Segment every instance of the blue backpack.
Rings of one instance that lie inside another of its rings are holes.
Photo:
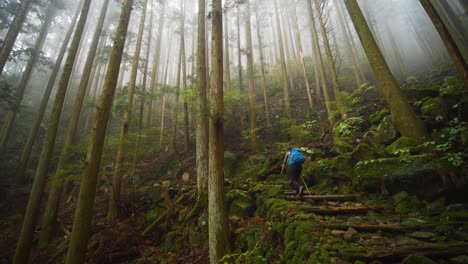
[[[290,152],[290,159],[289,164],[290,166],[295,165],[300,166],[305,162],[305,158],[300,149],[298,148],[292,148]]]

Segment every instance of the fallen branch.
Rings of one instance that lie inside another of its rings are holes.
[[[387,205],[379,205],[375,206],[341,206],[343,207],[335,206],[321,206],[306,208],[304,208],[304,210],[311,213],[322,214],[355,214],[366,213],[371,210],[375,211],[379,211],[386,210],[392,208]]]
[[[356,196],[354,195],[304,195],[300,197],[296,195],[287,195],[286,198],[292,200],[310,199],[311,200],[319,200],[338,201],[347,201],[356,200]]]

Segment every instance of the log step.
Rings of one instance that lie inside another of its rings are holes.
[[[394,208],[390,205],[386,205],[382,204],[383,205],[363,206],[316,206],[308,208],[304,208],[304,211],[311,213],[328,215],[349,214],[363,214],[368,212],[369,211],[381,211],[390,209]]]
[[[292,200],[299,200],[303,199],[314,200],[319,200],[338,201],[354,201],[356,200],[356,196],[354,195],[307,195],[305,194],[300,197],[294,194],[295,195],[287,195],[286,198]]]
[[[464,242],[451,242],[453,243],[435,244],[427,244],[415,246],[410,246],[396,247],[386,251],[378,250],[368,250],[369,254],[363,257],[369,260],[379,260],[388,263],[388,261],[394,262],[402,259],[412,254],[418,253],[430,258],[440,258],[456,256],[463,255],[467,253],[468,243]]]

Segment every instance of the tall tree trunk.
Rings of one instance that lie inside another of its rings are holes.
[[[406,73],[407,73],[407,69],[403,59],[403,57],[400,50],[397,45],[394,35],[391,28],[388,24],[384,24],[387,31],[387,33],[392,49],[399,73],[401,78],[404,78]]]
[[[291,8],[292,14],[293,24],[294,28],[296,41],[297,49],[299,53],[299,61],[301,66],[306,90],[306,94],[307,96],[310,109],[313,110],[313,99],[311,94],[311,90],[307,74],[307,69],[306,71],[305,63],[304,54],[301,41],[297,14],[296,9],[294,2],[292,0],[290,10]]]
[[[337,107],[340,112],[342,117],[346,116],[342,108],[342,102],[339,89],[338,77],[336,72],[334,60],[330,46],[328,37],[326,31],[324,22],[318,1],[319,0],[314,0],[315,7],[317,10],[318,18],[323,42],[329,70],[336,102]],[[328,116],[333,115],[330,111]],[[335,123],[331,122],[332,127]]]
[[[206,54],[206,36],[205,17],[206,7],[205,0],[199,0],[198,3],[199,8],[198,15],[197,55],[197,85],[198,91],[196,133],[196,157],[198,198],[205,202],[207,199],[208,183],[208,134],[209,128],[207,96],[207,79]]]
[[[247,0],[246,5],[247,14],[246,21],[246,40],[247,62],[247,71],[248,85],[249,107],[250,134],[251,149],[254,150],[256,149],[256,98],[255,90],[253,56],[252,40],[251,25],[251,16],[250,5],[249,0]]]
[[[286,66],[284,49],[280,19],[279,15],[278,8],[277,0],[274,0],[274,5],[276,21],[278,40],[280,56],[280,62],[282,71],[283,89],[283,101],[284,113],[284,117],[288,119],[291,119],[291,114],[289,94],[289,90],[290,88],[288,82],[288,75]]]
[[[161,8],[159,20],[158,25],[158,32],[153,61],[152,72],[150,84],[150,93],[152,96],[155,92],[155,88],[158,75],[159,67],[159,62],[161,55],[161,44],[163,36],[163,31],[165,19],[165,13],[166,1],[161,1]],[[151,124],[154,97],[151,96],[146,102],[145,125],[144,123],[145,128],[150,128]]]
[[[47,106],[50,96],[60,69],[62,64],[63,59],[67,50],[68,45],[80,13],[80,9],[78,7],[69,27],[68,31],[63,41],[61,49],[59,54],[57,58],[53,69],[48,81],[48,83],[43,95],[39,109],[37,111],[33,127],[32,127],[27,139],[20,158],[16,172],[16,177],[17,181],[23,181],[25,176],[25,172],[29,161],[36,136],[42,122]]]
[[[0,53],[0,76],[2,75],[5,65],[11,52],[17,37],[22,27],[23,23],[25,19],[30,5],[33,0],[23,0],[20,5],[13,21],[4,39],[3,45],[2,45]]]
[[[22,76],[21,80],[16,88],[15,95],[14,104],[12,108],[8,110],[1,130],[0,147],[0,151],[4,151],[6,149],[11,131],[16,115],[20,108],[24,95],[26,88],[31,76],[35,65],[39,57],[41,49],[46,38],[48,34],[50,26],[56,15],[55,1],[51,1],[48,7],[46,16],[39,35],[36,41]]]
[[[266,127],[269,128],[271,127],[270,115],[269,112],[269,105],[267,93],[266,76],[265,72],[266,72],[265,68],[264,57],[263,43],[260,24],[259,20],[258,7],[257,5],[255,8],[255,14],[257,31],[257,35],[259,47],[259,53],[261,76],[261,82],[264,100],[264,105],[266,121]]]
[[[81,116],[82,108],[87,89],[94,60],[101,35],[108,7],[109,0],[104,0],[101,11],[91,44],[90,45],[81,80],[75,100],[71,116],[69,120],[64,143],[55,174],[52,180],[46,208],[42,221],[39,245],[42,246],[46,246],[49,242],[52,236],[56,222],[57,209],[59,208],[60,197],[62,193],[69,166],[74,162],[72,158],[72,149],[74,145],[76,134]]]
[[[185,42],[185,6],[181,0],[181,10],[182,8],[181,25],[182,28],[181,33],[181,56],[182,78],[182,90],[184,94],[183,100],[184,122],[184,151],[187,152],[189,151],[189,117],[188,104],[186,96],[187,86],[187,75],[186,71],[187,67],[186,63]]]
[[[239,85],[239,89],[241,92],[242,93],[244,92],[243,81],[243,76],[242,57],[241,41],[240,26],[240,8],[238,4],[237,9],[237,39],[238,59],[238,65]]]
[[[209,135],[209,167],[208,190],[208,222],[209,248],[210,264],[216,264],[228,251],[229,245],[225,193],[223,167],[224,167],[224,132],[223,117],[224,113],[223,92],[223,56],[222,23],[222,7],[221,0],[212,0],[212,40],[211,61],[212,65],[211,70],[211,88],[210,97],[211,101],[210,112]]]
[[[108,216],[108,220],[113,221],[117,218],[119,212],[119,208],[121,200],[121,189],[124,166],[124,160],[128,135],[132,112],[138,69],[140,58],[140,54],[142,43],[147,6],[147,0],[144,0],[142,4],[143,9],[141,13],[139,25],[139,29],[137,38],[137,42],[133,58],[131,75],[128,89],[127,102],[124,112],[120,134],[119,143],[115,161],[115,166],[113,179],[109,202]]]
[[[355,52],[353,48],[355,45],[353,40],[352,39],[352,34],[351,37],[348,33],[347,25],[346,25],[344,16],[341,7],[340,1],[336,0],[335,1],[334,5],[335,4],[338,16],[339,23],[341,27],[346,44],[344,46],[346,47],[348,55],[352,63],[352,68],[355,78],[357,86],[358,87],[359,87],[365,82],[362,78],[363,74],[359,72],[362,71],[360,64],[359,66],[359,61]]]
[[[124,60],[121,65],[121,67],[119,71],[119,74],[117,87],[120,91],[123,87],[123,81],[126,71],[126,66],[127,62],[128,61]],[[130,49],[130,43],[131,43],[130,39],[127,39],[126,42],[124,53],[128,54]]]
[[[180,82],[182,66],[182,51],[183,45],[182,41],[180,41],[179,52],[179,57],[177,67],[176,87],[174,88],[176,89],[175,93],[174,108],[172,113],[171,124],[171,137],[170,144],[169,148],[170,152],[174,152],[176,150],[177,130],[177,121],[179,104],[180,88]]]
[[[161,113],[160,133],[159,145],[161,146],[163,145],[164,135],[164,126],[165,114],[165,110],[166,96],[164,95],[162,95]]]
[[[429,0],[420,0],[421,4],[432,21],[439,35],[447,49],[451,57],[455,64],[457,70],[465,85],[465,89],[468,89],[468,67],[467,63],[464,59],[462,53],[456,44],[454,39],[438,14],[432,4]]]
[[[151,2],[151,10],[149,23],[146,53],[146,57],[144,67],[143,80],[141,94],[141,101],[139,109],[140,113],[139,114],[139,129],[140,133],[143,130],[144,126],[145,105],[148,100],[146,97],[146,90],[148,74],[148,68],[151,50],[152,35],[153,27],[153,23],[154,5],[152,0]],[[147,109],[147,112],[152,110],[151,109]],[[150,124],[146,127],[149,128]]]
[[[335,119],[333,115],[333,112],[331,104],[331,100],[329,94],[327,85],[327,81],[320,48],[320,45],[318,40],[318,36],[315,23],[314,16],[312,8],[312,3],[308,0],[307,5],[308,13],[311,31],[312,43],[316,60],[316,66],[320,74],[320,78],[322,85],[322,90],[328,115],[328,119],[332,127],[335,123]],[[321,12],[318,9],[317,12]]]
[[[33,184],[26,211],[22,228],[16,250],[14,260],[14,264],[27,263],[29,258],[35,226],[40,207],[41,200],[51,159],[53,152],[61,114],[65,97],[71,74],[72,69],[77,53],[78,47],[80,43],[84,26],[86,22],[91,0],[85,0],[80,17],[68,54],[64,68],[57,91],[53,108],[50,117],[43,148],[41,152]]]
[[[225,62],[224,70],[225,72],[225,82],[226,86],[225,87],[227,92],[231,91],[231,81],[230,66],[230,62],[229,43],[229,24],[227,18],[227,14],[226,12],[224,19],[224,34]]]
[[[427,131],[423,123],[416,115],[399,88],[397,83],[390,70],[371,32],[356,0],[346,0],[346,4],[350,15],[352,19],[364,48],[376,78],[377,84],[380,88],[389,107],[393,122],[400,133],[404,136],[412,138],[419,142],[422,142],[427,139],[428,135]]]
[[[122,9],[114,40],[114,44],[111,53],[106,76],[96,112],[96,117],[94,122],[92,135],[90,140],[85,167],[82,174],[79,194],[73,224],[72,234],[66,258],[66,264],[81,264],[85,262],[85,257],[88,243],[91,233],[91,229],[94,207],[94,203],[97,186],[97,181],[109,117],[116,87],[126,34],[132,8],[133,0],[125,0]]]

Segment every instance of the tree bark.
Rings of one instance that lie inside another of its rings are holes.
[[[231,91],[231,81],[230,66],[230,62],[229,43],[229,30],[227,16],[227,12],[225,15],[223,25],[224,23],[224,42],[225,42],[224,46],[225,52],[225,63],[224,67],[225,77],[225,87],[227,92]]]
[[[57,166],[56,172],[53,177],[45,212],[42,221],[39,243],[40,246],[46,246],[49,242],[52,236],[52,233],[56,224],[56,216],[60,201],[61,195],[63,191],[66,177],[68,172],[68,168],[74,162],[72,158],[72,148],[74,144],[77,131],[81,115],[83,104],[87,89],[94,60],[101,35],[108,7],[109,0],[104,0],[101,11],[91,44],[90,45],[81,80],[75,100],[71,116],[69,120],[64,143],[60,157]]]
[[[180,41],[179,50],[179,57],[177,67],[176,85],[175,90],[174,108],[172,113],[171,124],[171,137],[170,144],[169,148],[170,152],[174,152],[176,150],[177,130],[177,121],[179,104],[180,90],[180,82],[182,66],[182,50],[183,46],[182,41]]]
[[[13,21],[5,37],[4,42],[1,48],[0,55],[0,76],[2,75],[5,65],[11,52],[17,37],[22,27],[22,25],[25,19],[32,0],[23,0],[20,5]]]
[[[145,124],[144,123],[145,106],[147,101],[148,101],[146,94],[146,90],[148,74],[148,68],[150,56],[152,37],[153,26],[153,22],[154,6],[153,1],[151,1],[151,10],[149,23],[146,53],[146,57],[144,67],[142,87],[141,94],[141,100],[139,110],[140,111],[139,116],[139,121],[138,123],[140,134],[143,129]],[[151,109],[147,109],[147,112],[152,110]],[[150,124],[146,127],[149,128]]]
[[[114,97],[122,54],[130,15],[132,8],[133,0],[125,0],[123,4],[121,15],[114,40],[114,44],[111,52],[110,59],[103,88],[96,112],[96,118],[94,122],[92,135],[90,141],[84,170],[82,175],[80,189],[73,224],[72,234],[66,258],[66,264],[81,264],[85,262],[85,257],[88,243],[91,233],[91,226],[93,215],[97,181],[106,133],[112,102]]]
[[[401,91],[386,62],[371,32],[356,0],[346,0],[346,4],[350,15],[352,19],[371,66],[376,78],[377,84],[380,88],[391,112],[392,120],[399,132],[404,136],[412,138],[421,143],[427,139],[428,133],[422,121],[418,118]]]
[[[223,117],[224,113],[223,92],[223,51],[222,28],[222,7],[221,0],[212,0],[212,39],[211,62],[211,88],[210,97],[211,101],[210,112],[209,135],[209,167],[208,190],[208,222],[209,248],[210,264],[216,264],[229,251],[227,216],[225,198],[224,176],[223,172],[224,162],[224,132]]]
[[[186,63],[185,40],[185,6],[182,0],[181,5],[181,9],[182,14],[181,19],[181,28],[182,26],[181,35],[181,56],[182,78],[182,90],[184,94],[183,100],[184,122],[184,151],[187,152],[189,151],[189,138],[190,134],[189,127],[189,117],[188,104],[186,96],[187,86],[187,72],[186,74],[187,67]]]
[[[108,216],[108,220],[113,221],[117,218],[119,212],[119,208],[121,200],[121,190],[125,153],[131,119],[137,76],[144,29],[147,7],[147,0],[144,0],[142,4],[143,9],[141,13],[136,46],[133,58],[132,67],[127,97],[127,104],[125,108],[121,128],[118,148],[115,160],[115,166],[113,179],[109,202]]]
[[[198,23],[197,50],[197,85],[198,91],[196,133],[196,156],[197,178],[198,199],[207,200],[207,193],[208,189],[207,185],[208,177],[208,134],[209,128],[207,96],[207,81],[206,52],[206,37],[205,17],[206,7],[205,0],[199,0]]]
[[[44,189],[46,183],[46,179],[51,159],[54,150],[55,142],[64,101],[72,70],[86,21],[90,5],[91,0],[85,0],[80,17],[69,51],[57,91],[46,134],[44,146],[41,152],[32,188],[24,218],[24,220],[16,250],[14,260],[14,264],[27,263],[28,261],[35,227],[40,207],[41,199]]]

